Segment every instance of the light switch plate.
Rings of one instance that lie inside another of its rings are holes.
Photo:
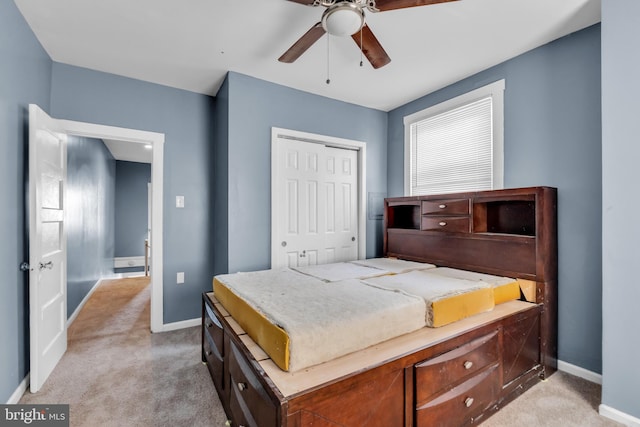
[[[176,196],[176,207],[179,208],[184,208],[185,204],[184,196]]]
[[[183,284],[185,281],[185,273],[183,272],[178,272],[177,275],[177,284]]]

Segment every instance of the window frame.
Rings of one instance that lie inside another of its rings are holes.
[[[504,189],[504,100],[505,80],[502,79],[432,106],[404,117],[404,195],[413,197],[411,185],[411,125],[422,120],[458,108],[487,97],[492,97],[493,155],[493,175],[492,179],[493,189]]]

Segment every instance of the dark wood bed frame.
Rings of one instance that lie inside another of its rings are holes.
[[[403,338],[404,347],[396,354],[387,352],[399,341],[391,340],[372,350],[358,352],[346,357],[354,370],[331,375],[293,393],[282,393],[283,375],[268,367],[269,360],[238,326],[210,292],[203,294],[202,361],[206,363],[231,426],[289,427],[372,426],[460,426],[477,424],[557,369],[557,189],[546,187],[526,188],[417,197],[390,198],[385,200],[384,225],[384,255],[521,279],[532,287],[520,297],[529,303],[513,302],[519,309],[502,316],[498,305],[492,316],[477,314],[477,324],[466,319],[446,337],[420,341],[430,330]],[[292,380],[322,373],[322,367],[292,376]],[[327,372],[342,365],[338,360],[325,363]],[[413,339],[409,352],[406,346],[409,338]]]

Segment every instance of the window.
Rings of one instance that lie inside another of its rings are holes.
[[[405,132],[405,194],[410,195],[418,195],[468,191],[499,189],[503,187],[503,103],[504,79],[411,115],[404,118]]]

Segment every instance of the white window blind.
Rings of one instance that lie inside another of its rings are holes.
[[[412,151],[411,180],[412,194],[417,195],[492,189],[493,172],[492,167],[493,140],[492,121],[492,97],[487,97],[463,106],[422,120],[411,125]]]
[[[502,126],[504,79],[406,117],[405,118],[405,186],[407,195],[418,195],[487,190],[502,188],[503,170]]]

